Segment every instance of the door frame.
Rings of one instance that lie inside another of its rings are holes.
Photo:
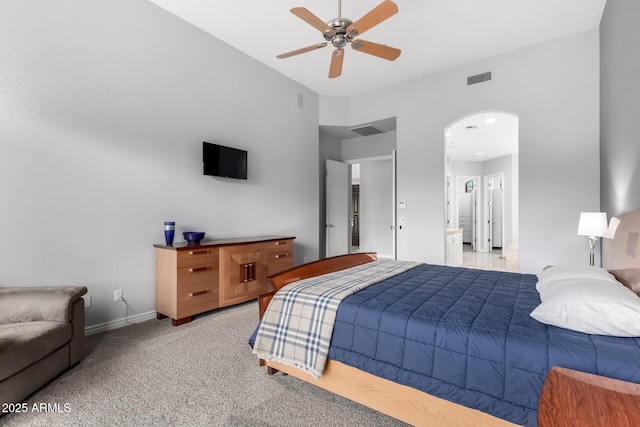
[[[392,245],[392,254],[393,259],[397,259],[397,233],[398,227],[397,204],[397,154],[396,150],[392,150],[392,153],[388,155],[377,156],[354,159],[342,161],[350,165],[358,163],[362,164],[363,163],[384,160],[391,160],[392,172],[392,198],[391,202],[392,222],[390,225]],[[352,216],[353,214],[351,209],[349,215],[349,220],[351,223]],[[349,184],[351,187],[351,177]]]
[[[492,190],[496,190],[491,188],[494,179],[497,178],[499,183],[500,181],[504,182],[505,176],[505,172],[498,172],[490,174],[484,175],[483,179],[484,183],[485,198],[485,215],[486,221],[484,229],[486,237],[486,242],[487,252],[493,252],[493,230],[494,226],[492,222],[493,221]],[[505,205],[505,197],[504,192],[502,189],[500,192],[502,215],[501,213],[502,219],[500,226],[501,238],[501,242],[504,243],[505,229],[504,213]]]
[[[482,199],[483,201],[482,192],[478,190],[482,187],[482,177],[477,175],[457,175],[455,180],[456,190],[456,197],[460,192],[460,185],[470,181],[475,181],[475,189],[473,190],[471,212],[472,210],[471,221],[472,221],[471,228],[471,245],[473,251],[477,251],[480,233],[480,228],[478,225],[478,220],[481,216],[478,211],[480,205],[482,207]],[[456,206],[455,213],[456,222],[455,224],[457,228],[461,228],[459,224],[460,209],[457,203],[457,196],[456,199]]]
[[[517,271],[517,257],[519,229],[519,174],[520,162],[518,154],[514,156],[515,167],[513,163],[510,170],[501,171],[510,177],[509,182],[505,182],[505,189],[502,194],[503,210],[503,217],[508,211],[508,223],[505,219],[502,224],[503,256],[505,256],[506,249],[513,249],[515,262],[511,267]],[[455,147],[450,141],[451,134],[450,129],[464,120],[483,114],[498,114],[508,116],[517,120],[513,138],[517,147],[514,153],[519,153],[521,142],[520,134],[521,120],[520,115],[511,111],[495,109],[487,109],[473,112],[457,117],[446,125],[443,130],[444,154],[443,158],[445,174],[452,170],[450,155],[450,149]],[[486,196],[484,177],[483,173],[483,180],[479,184],[476,194],[479,206],[476,212],[478,213],[476,232],[477,236],[476,252],[488,252],[486,213],[486,199],[481,201]],[[443,246],[446,246],[446,205],[443,210],[444,220]],[[446,177],[443,176],[443,198],[446,202]],[[505,206],[505,201],[509,201],[509,206]],[[454,171],[454,176],[458,177]],[[505,240],[505,236],[510,238]]]

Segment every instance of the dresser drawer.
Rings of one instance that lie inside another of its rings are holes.
[[[208,287],[218,292],[219,275],[217,262],[215,265],[209,265],[193,267],[184,267],[177,270],[177,287],[176,291],[179,293],[185,292],[184,293],[196,291]]]
[[[293,240],[287,239],[284,240],[269,242],[268,249],[268,276],[275,274],[293,267]]]
[[[267,243],[268,249],[270,253],[275,253],[288,250],[292,253],[293,251],[293,239],[285,239],[279,240],[271,241]]]
[[[268,263],[268,275],[270,276],[293,267],[293,252],[282,252],[277,254],[271,254]]]
[[[218,252],[218,248],[203,248],[193,247],[195,248],[178,251],[177,258],[177,268],[196,266],[211,265],[213,269],[213,263],[217,269]]]
[[[179,292],[177,295],[177,317],[180,318],[197,314],[214,309],[219,307],[219,298],[217,286],[215,288],[211,287],[207,287],[189,292]]]

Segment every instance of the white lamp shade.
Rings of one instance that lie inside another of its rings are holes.
[[[603,237],[608,227],[606,213],[598,212],[584,212],[580,214],[578,230],[577,234],[579,235],[593,237]]]

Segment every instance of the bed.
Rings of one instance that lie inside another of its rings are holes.
[[[369,286],[344,298],[337,308],[333,333],[322,375],[315,378],[306,371],[274,360],[261,360],[271,374],[279,371],[292,375],[414,425],[489,426],[527,425],[563,425],[548,414],[563,416],[567,420],[575,419],[575,410],[567,416],[568,400],[577,399],[584,407],[585,398],[596,396],[592,390],[576,396],[576,387],[568,387],[570,393],[560,393],[577,379],[570,374],[596,374],[584,383],[597,388],[600,380],[621,381],[625,390],[635,390],[640,379],[640,341],[632,330],[627,337],[614,337],[600,334],[601,323],[578,322],[577,328],[587,327],[585,333],[553,325],[553,320],[542,323],[529,315],[541,306],[539,286],[547,282],[541,276],[421,264]],[[631,292],[632,283],[619,284],[619,280],[628,280],[639,264],[636,257],[640,227],[640,210],[617,216],[617,227],[604,244],[605,267],[624,275],[605,285]],[[375,254],[357,254],[317,261],[269,278],[274,291],[259,298],[261,319],[277,292],[287,285],[335,272],[339,275],[365,264],[377,262]],[[568,274],[581,275],[570,268],[550,268],[547,279],[551,290],[570,289],[569,285],[560,287],[557,281]],[[586,288],[592,285],[584,277],[572,277],[567,283]],[[621,401],[616,394],[611,401]],[[539,418],[539,401],[543,416]]]

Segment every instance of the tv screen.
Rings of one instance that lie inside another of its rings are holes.
[[[203,153],[204,175],[233,178],[238,179],[247,179],[247,151],[219,145],[207,142],[203,142]]]

